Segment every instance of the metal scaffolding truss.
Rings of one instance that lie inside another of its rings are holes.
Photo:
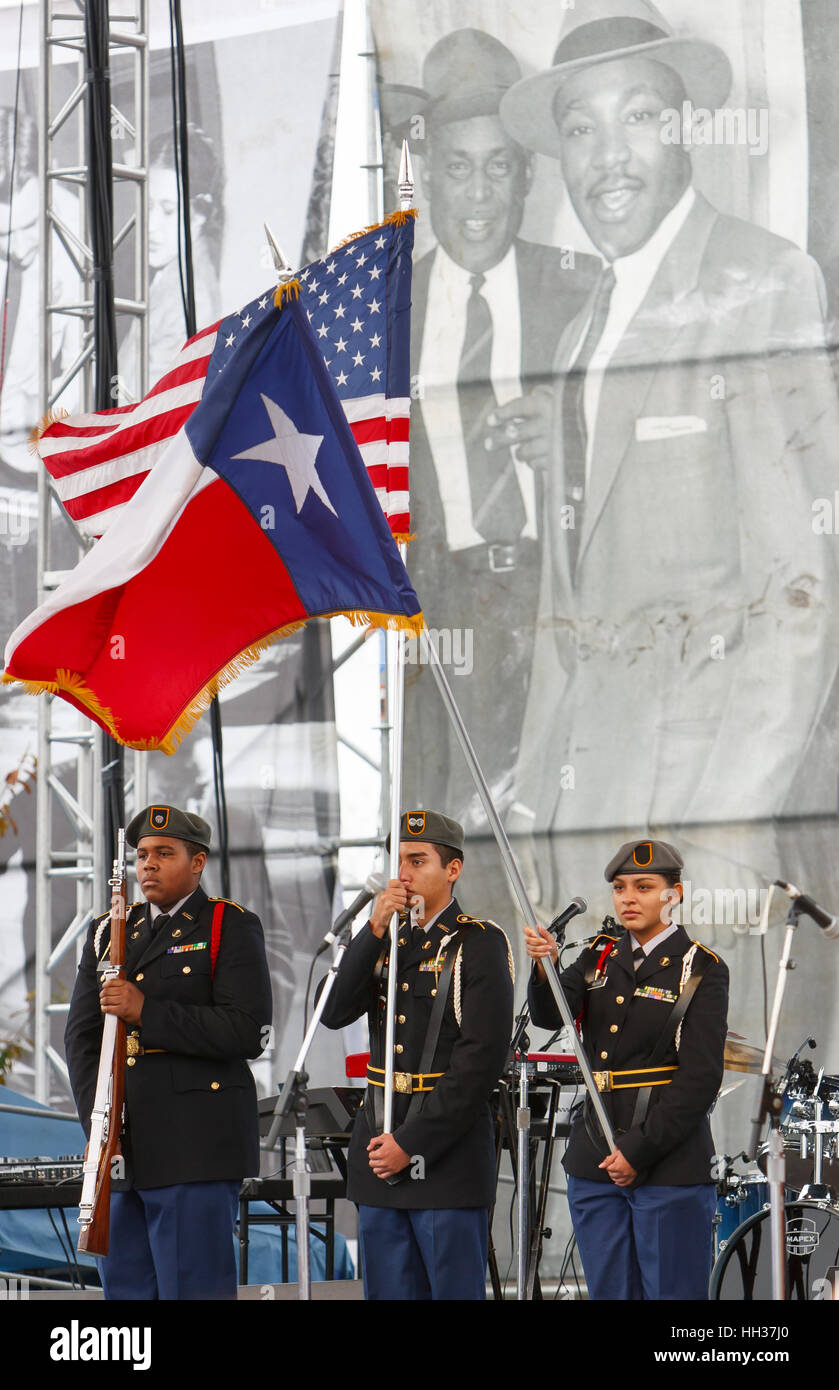
[[[40,380],[42,412],[90,410],[93,384],[93,261],[88,222],[88,168],[85,120],[86,77],[85,40],[86,4],[81,0],[40,0],[41,67],[39,113],[41,217]],[[105,904],[107,870],[104,840],[102,786],[102,737],[97,728],[62,701],[49,697],[39,701],[34,1030],[35,1097],[48,1103],[56,1080],[67,1086],[67,1069],[55,1042],[68,1007],[53,988],[56,968],[71,949],[78,958],[90,920]],[[147,387],[148,209],[148,0],[116,0],[119,12],[109,15],[109,48],[114,154],[114,244],[118,333],[132,335],[133,381],[113,381],[113,400],[139,399]],[[43,602],[84,550],[42,467],[39,474],[38,601]],[[138,753],[125,790],[135,805],[145,803],[146,758]],[[75,909],[57,901],[57,887],[65,878],[75,885]]]

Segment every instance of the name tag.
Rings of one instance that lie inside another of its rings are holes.
[[[637,418],[635,424],[635,437],[637,442],[653,442],[672,439],[682,436],[707,432],[708,426],[705,418],[693,416],[676,417],[645,417]]]
[[[647,985],[636,987],[635,993],[635,997],[640,997],[653,999],[664,1002],[675,1003],[678,996],[671,991]]]
[[[173,946],[167,949],[167,954],[181,953],[207,949],[208,943],[205,941],[202,942]]]

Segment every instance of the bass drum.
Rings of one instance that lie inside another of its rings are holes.
[[[799,1200],[785,1202],[786,1234],[785,1264],[788,1300],[818,1300],[829,1296],[828,1272],[839,1263],[839,1207],[821,1202]],[[709,1299],[724,1301],[767,1301],[772,1299],[771,1236],[769,1210],[761,1210],[744,1221],[727,1242],[713,1267],[709,1290]]]

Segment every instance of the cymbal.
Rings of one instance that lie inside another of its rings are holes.
[[[724,1066],[726,1070],[753,1073],[761,1073],[763,1065],[764,1051],[741,1040],[733,1035],[729,1034],[726,1039],[724,1053]],[[785,1064],[782,1060],[772,1057],[772,1072],[783,1072]]]

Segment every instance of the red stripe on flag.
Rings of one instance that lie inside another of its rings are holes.
[[[194,411],[197,402],[191,402],[185,405],[162,412],[138,423],[109,433],[83,450],[70,451],[50,456],[44,463],[53,478],[59,478],[80,472],[79,454],[83,456],[84,469],[139,451],[143,448],[175,435]]]
[[[409,439],[409,421],[407,417],[396,417],[390,420],[383,416],[378,416],[367,419],[359,420],[351,423],[350,427],[357,444],[362,445],[383,440],[390,442],[403,442]]]
[[[96,489],[91,490],[76,498],[69,499],[62,504],[70,517],[75,521],[84,520],[99,513],[129,501],[147,476],[150,469]]]

